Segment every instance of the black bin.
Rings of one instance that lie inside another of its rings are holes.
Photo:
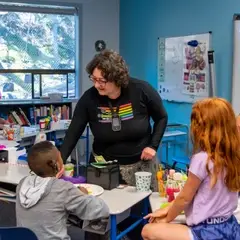
[[[120,172],[119,164],[110,164],[112,165],[107,165],[103,168],[98,168],[91,166],[91,165],[87,167],[87,183],[91,184],[95,184],[100,186],[104,188],[106,190],[110,190],[119,186]]]

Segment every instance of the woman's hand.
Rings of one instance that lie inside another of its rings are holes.
[[[239,114],[236,118],[236,122],[239,133],[240,131],[240,116]]]
[[[153,148],[147,147],[143,149],[141,156],[141,160],[151,160],[155,157],[156,153],[156,152]]]
[[[149,219],[149,223],[157,222],[161,222],[159,221],[163,222],[167,215],[169,210],[169,207],[167,207],[165,208],[156,210],[155,212],[151,213],[144,217],[144,219]]]

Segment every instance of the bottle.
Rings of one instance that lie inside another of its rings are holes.
[[[175,175],[175,170],[174,169],[170,169],[169,172],[169,178],[172,179],[173,179],[174,173]]]
[[[163,171],[158,171],[157,174],[158,185],[158,189],[160,197],[165,197],[166,195],[166,193],[163,180]]]
[[[166,188],[167,200],[168,202],[172,202],[174,199],[174,190],[173,185],[171,180],[168,180],[168,182]]]

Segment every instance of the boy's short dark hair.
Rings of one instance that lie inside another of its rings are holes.
[[[58,170],[57,165],[58,157],[58,153],[57,149],[51,142],[47,141],[43,141],[32,146],[28,152],[28,156],[27,157],[29,167],[32,172],[41,177],[50,177],[55,176]]]

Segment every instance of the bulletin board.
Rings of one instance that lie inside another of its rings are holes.
[[[158,90],[163,100],[191,103],[204,98],[209,97],[210,77],[208,59],[208,52],[210,49],[210,45],[211,33],[205,33],[207,34],[202,34],[178,37],[164,38],[158,38]]]

